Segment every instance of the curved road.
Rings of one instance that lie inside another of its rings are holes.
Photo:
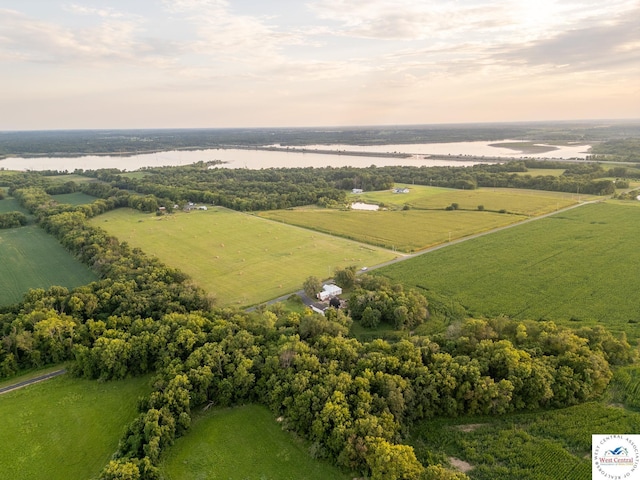
[[[29,385],[37,383],[66,373],[66,369],[61,369],[26,380],[4,387],[0,388],[0,395],[7,393],[11,391],[19,389]]]

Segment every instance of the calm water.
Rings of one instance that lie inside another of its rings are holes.
[[[403,165],[412,166],[470,166],[481,162],[468,160],[440,160],[427,158],[429,154],[442,155],[467,155],[520,158],[522,154],[513,150],[488,146],[490,142],[458,142],[454,143],[389,145],[375,146],[329,145],[315,145],[304,147],[308,149],[365,151],[383,153],[407,153],[413,156],[406,158],[389,158],[310,153],[235,149],[214,149],[187,151],[170,151],[136,155],[128,157],[114,156],[49,157],[30,158],[10,157],[0,161],[0,168],[12,170],[65,170],[72,171],[76,169],[92,170],[103,168],[116,168],[122,170],[133,171],[144,167],[185,165],[201,161],[205,162],[218,160],[224,162],[221,166],[227,168],[247,168],[251,169],[303,167],[336,167],[349,166],[358,167]],[[538,158],[585,158],[587,146],[568,146],[543,154],[528,156]]]

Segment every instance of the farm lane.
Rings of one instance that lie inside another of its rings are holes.
[[[67,373],[66,369],[62,369],[42,375],[10,385],[0,388],[0,395],[22,388],[26,386],[40,382]]]

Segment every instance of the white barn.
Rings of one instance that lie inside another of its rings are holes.
[[[322,291],[317,294],[318,299],[321,301],[325,301],[331,297],[339,295],[342,293],[342,289],[338,286],[334,284],[325,284]]]

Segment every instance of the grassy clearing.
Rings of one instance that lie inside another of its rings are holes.
[[[86,194],[82,192],[73,192],[75,193],[54,195],[51,197],[59,203],[63,204],[80,205],[93,203],[97,198],[93,196]]]
[[[76,174],[68,174],[66,175],[57,175],[45,176],[49,180],[58,183],[65,183],[71,181],[78,183],[83,183],[94,182],[98,181],[94,178]]]
[[[128,209],[119,209],[94,218],[92,224],[103,228],[123,241],[159,258],[163,262],[187,273],[197,284],[216,297],[219,304],[246,306],[262,302],[301,289],[305,279],[312,275],[321,278],[330,278],[337,267],[373,265],[395,258],[394,253],[271,221],[221,208],[211,208],[207,211],[181,212],[168,216],[159,217]]]
[[[46,478],[52,480],[96,478],[115,450],[124,427],[136,416],[137,398],[149,392],[148,377],[102,383],[62,375],[0,396],[0,416],[3,420],[0,438],[0,462],[3,478],[22,479]]]
[[[502,210],[520,215],[535,216],[551,212],[564,207],[578,203],[577,196],[569,193],[518,189],[498,188],[481,188],[474,190],[463,190],[421,186],[405,185],[398,185],[398,187],[407,187],[410,191],[405,194],[397,194],[390,191],[368,192],[357,196],[364,201],[371,203],[381,203],[400,209],[404,204],[408,204],[415,209],[443,209],[455,202],[459,205],[459,209],[468,210],[477,210],[479,205],[483,206],[485,210],[497,212]],[[588,200],[583,194],[581,200]]]
[[[24,209],[16,199],[12,197],[6,197],[0,201],[0,214],[9,212],[18,211],[26,215],[30,215],[29,210]]]
[[[421,211],[417,210],[399,211],[355,211],[313,210],[282,210],[263,212],[258,215],[266,218],[319,231],[370,244],[405,252],[415,251],[452,240],[523,220],[521,216],[475,211]]]
[[[0,305],[7,305],[18,302],[27,291],[32,288],[48,288],[53,285],[58,285],[71,288],[89,283],[97,279],[96,275],[87,267],[74,258],[51,236],[35,225],[5,230],[0,230],[0,263],[2,270],[0,277]]]
[[[541,169],[528,168],[528,172],[516,172],[515,171],[516,175],[523,176],[529,175],[533,177],[542,176],[549,176],[558,177],[562,175],[565,171],[565,169],[545,169],[539,168]]]
[[[522,480],[586,480],[591,478],[591,435],[599,433],[606,434],[626,434],[640,431],[640,414],[598,403],[588,403],[582,405],[554,411],[508,415],[501,417],[483,417],[452,419],[438,419],[425,422],[413,430],[413,441],[417,455],[424,460],[435,457],[444,460],[454,458],[463,460],[473,467],[467,474],[474,480],[510,480],[516,478]]]
[[[491,316],[504,314],[517,319],[547,319],[577,327],[588,325],[601,324],[616,332],[626,331],[630,338],[640,339],[640,298],[637,294],[637,267],[640,262],[640,251],[637,247],[637,240],[640,236],[640,203],[607,203],[589,205],[520,226],[432,252],[413,259],[383,268],[377,272],[403,284],[437,292],[463,305],[473,314]]]
[[[205,479],[244,480],[306,480],[349,479],[354,476],[343,474],[335,467],[311,458],[304,444],[282,429],[267,408],[256,405],[248,405],[229,409],[215,410],[196,418],[188,435],[177,440],[175,444],[168,452],[162,466],[163,475],[169,480]]]

